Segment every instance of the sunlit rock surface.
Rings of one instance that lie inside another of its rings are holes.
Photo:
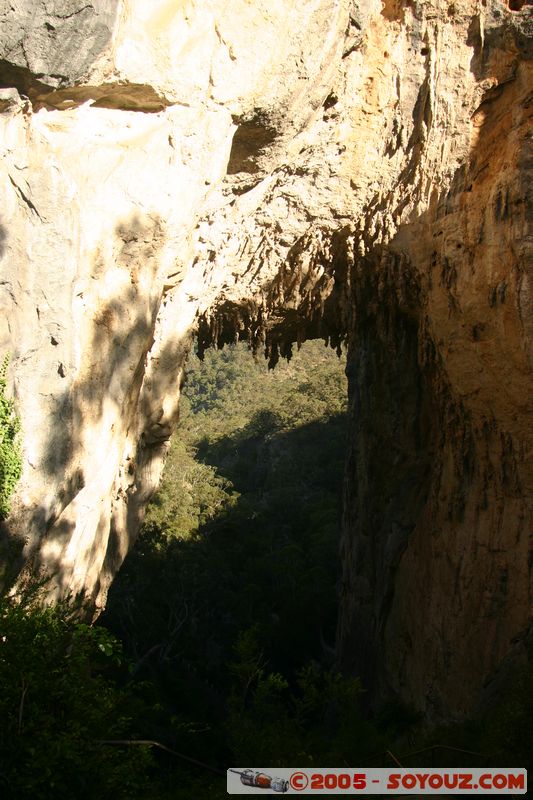
[[[3,147],[0,217],[0,353],[11,353],[10,379],[23,423],[25,464],[8,529],[24,539],[24,563],[52,573],[58,589],[86,593],[98,608],[138,528],[144,506],[157,484],[169,435],[176,420],[180,381],[193,332],[202,348],[244,337],[274,363],[307,337],[321,336],[334,346],[348,341],[352,427],[348,451],[338,652],[341,665],[362,675],[377,697],[391,691],[439,717],[472,709],[508,664],[522,658],[531,620],[531,531],[533,527],[532,299],[532,14],[528,4],[496,2],[350,2],[346,0],[190,1],[0,1],[0,121]]]

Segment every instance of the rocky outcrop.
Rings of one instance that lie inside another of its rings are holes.
[[[470,710],[480,699],[483,685],[524,649],[531,613],[532,446],[531,365],[531,108],[533,33],[528,5],[508,7],[497,0],[419,3],[318,0],[236,3],[121,0],[30,2],[0,3],[3,38],[0,73],[4,152],[1,215],[0,352],[10,352],[12,385],[23,422],[25,467],[9,529],[24,538],[24,561],[53,574],[59,590],[87,593],[98,607],[135,534],[146,503],[157,483],[170,433],[178,415],[179,386],[192,336],[197,333],[200,349],[242,337],[274,363],[307,337],[324,337],[333,347],[348,342],[352,426],[347,463],[339,658],[344,667],[371,678],[376,696],[392,691],[438,716]]]

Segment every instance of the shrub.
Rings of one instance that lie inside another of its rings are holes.
[[[20,420],[15,413],[13,400],[6,396],[6,373],[10,357],[6,356],[0,368],[0,518],[4,518],[10,514],[11,497],[22,471],[22,457],[17,435],[20,429]]]
[[[80,800],[94,798],[130,798],[141,796],[148,755],[141,748],[125,749],[101,744],[102,740],[127,738],[133,734],[128,717],[134,706],[134,699],[105,675],[120,657],[120,645],[106,630],[76,621],[66,602],[48,608],[40,603],[38,592],[33,589],[17,599],[0,597],[0,719],[0,796],[13,799],[76,798]]]

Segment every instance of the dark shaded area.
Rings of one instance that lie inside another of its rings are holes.
[[[11,587],[24,566],[24,549],[25,541],[22,537],[13,535],[6,524],[4,520],[0,520],[0,594],[7,592]]]
[[[243,172],[254,174],[258,172],[260,168],[258,161],[263,153],[271,146],[278,136],[276,129],[271,126],[267,120],[258,114],[254,119],[241,122],[234,135],[227,170],[227,174],[231,175]]]
[[[283,430],[278,415],[267,410],[254,414],[245,427],[221,438],[213,437],[205,415],[199,418],[197,458],[215,467],[241,496],[221,510],[188,539],[174,537],[156,524],[146,526],[111,590],[107,611],[101,621],[119,635],[134,662],[133,675],[147,681],[145,698],[155,709],[143,718],[146,734],[196,758],[221,767],[240,762],[286,765],[303,758],[306,764],[336,763],[393,766],[395,756],[408,766],[480,766],[525,763],[519,735],[514,733],[510,749],[500,731],[528,730],[528,711],[517,713],[513,698],[522,697],[525,709],[533,698],[527,676],[515,675],[508,679],[508,697],[485,718],[429,734],[419,728],[420,717],[397,701],[374,703],[370,719],[363,712],[367,694],[357,679],[335,677],[331,646],[336,614],[336,550],[340,509],[339,480],[342,469],[345,416]],[[413,399],[413,368],[402,375],[402,367],[416,359],[416,325],[405,307],[395,319],[370,311],[360,323],[370,336],[373,325],[390,324],[389,333],[402,331],[403,344],[391,352],[398,362],[394,399],[387,391],[378,404],[371,398],[376,423],[357,438],[358,447],[368,446],[371,484],[384,492],[376,499],[369,496],[365,473],[357,472],[362,525],[375,523],[376,528],[358,528],[359,546],[376,536],[381,562],[364,552],[376,593],[377,618],[367,609],[378,636],[393,595],[380,594],[382,585],[393,588],[395,571],[418,511],[429,473],[423,378]],[[211,370],[209,380],[192,383],[196,411],[222,414],[212,382],[227,391],[227,370]],[[372,354],[357,352],[366,365],[352,383],[352,396],[363,391],[357,377],[381,392],[379,368],[388,352],[374,349]],[[181,768],[165,761],[160,768],[169,786],[176,785]],[[388,426],[380,438],[381,402],[386,409]],[[380,665],[375,661],[377,676],[369,674],[364,688],[374,688]],[[365,630],[360,620],[353,621],[362,635],[356,645],[363,648]],[[388,537],[384,520],[391,524],[398,537]],[[373,654],[364,648],[357,655],[368,660]]]
[[[4,256],[6,249],[6,245],[8,236],[5,226],[0,223],[0,259]]]
[[[348,358],[347,370],[349,393],[349,442],[344,503],[343,576],[341,604],[343,614],[339,625],[337,645],[344,669],[349,673],[356,670],[377,695],[383,688],[380,684],[380,640],[394,597],[395,573],[427,498],[431,477],[433,437],[430,375],[422,370],[419,364],[418,322],[412,313],[417,303],[416,284],[406,290],[404,307],[399,309],[393,275],[406,274],[405,264],[395,266],[393,256],[387,253],[381,264],[380,299],[377,304],[377,270],[369,264],[361,266],[361,278],[357,285],[357,309],[356,326]],[[389,282],[384,276],[386,263],[389,268]]]
[[[92,628],[76,620],[71,607],[66,602],[51,608],[39,604],[40,594],[38,584],[22,590],[17,601],[5,596],[0,597],[0,681],[2,688],[0,699],[0,795],[8,800],[38,799],[121,800],[149,796],[148,776],[150,760],[146,749],[128,753],[103,747],[100,740],[107,736],[136,736],[137,728],[130,715],[135,714],[137,700],[130,688],[119,687],[114,679],[121,657],[121,647],[104,628]]]
[[[526,137],[520,141],[516,132],[529,114],[531,98],[526,86],[515,79],[521,55],[531,53],[531,14],[511,15],[503,9],[485,24],[483,44],[478,18],[472,21],[469,43],[473,50],[471,68],[479,81],[496,72],[500,85],[487,91],[477,111],[479,138],[469,160],[457,169],[448,191],[432,194],[429,211],[418,220],[402,226],[390,250],[376,245],[376,235],[367,229],[360,234],[367,257],[357,258],[350,274],[352,318],[347,372],[350,386],[350,424],[342,553],[343,573],[338,645],[339,660],[348,673],[360,675],[375,703],[388,694],[392,683],[409,687],[412,679],[407,662],[422,675],[435,669],[447,700],[439,698],[440,687],[424,693],[416,686],[420,704],[444,719],[453,713],[453,682],[446,674],[464,673],[465,682],[476,673],[466,644],[470,619],[481,642],[484,625],[475,618],[477,603],[490,592],[499,614],[509,613],[507,569],[490,568],[491,580],[454,611],[455,620],[442,613],[441,628],[429,648],[416,643],[426,600],[425,587],[417,584],[420,618],[405,569],[398,570],[416,524],[425,524],[409,554],[412,579],[416,581],[415,563],[437,579],[427,593],[449,599],[455,590],[428,561],[432,546],[418,543],[461,528],[466,542],[472,541],[465,519],[500,503],[500,498],[524,498],[516,455],[518,445],[500,431],[498,392],[494,403],[485,396],[486,416],[482,427],[464,400],[455,397],[446,372],[447,348],[453,348],[446,322],[446,310],[457,331],[469,323],[473,341],[485,342],[500,329],[487,318],[483,295],[463,299],[459,292],[461,271],[477,257],[475,249],[502,220],[508,231],[520,231],[530,211],[529,151]],[[365,218],[372,221],[383,213],[399,213],[417,197],[424,129],[433,124],[428,78],[421,84],[413,114],[413,133],[409,142],[409,161],[398,178],[399,197],[377,197],[366,210]],[[502,177],[487,180],[501,165],[494,155],[510,134],[512,119],[522,186]],[[487,304],[498,317],[511,302],[508,277],[488,287]],[[504,633],[493,649],[509,646],[509,661],[525,659],[524,631],[518,630],[516,638],[507,644]],[[528,262],[528,241],[517,233],[514,242],[500,238],[502,250],[518,248],[517,272]],[[480,351],[467,350],[464,362],[479,365],[479,396],[491,381]],[[481,192],[483,209],[478,230],[467,238],[456,233],[465,219],[475,219]],[[524,524],[513,545],[526,555],[528,526]],[[483,668],[487,678],[498,666],[487,651]],[[504,425],[513,425],[524,407],[515,392],[517,416],[507,415]],[[486,698],[486,688],[471,682],[471,696]],[[501,548],[502,560],[512,563],[516,550]],[[402,581],[403,601],[395,602],[396,581]],[[443,668],[432,665],[428,653],[439,653]],[[394,132],[389,155],[399,146],[399,130]],[[399,4],[387,3],[384,12],[400,13]],[[487,522],[502,541],[499,522]],[[478,574],[475,563],[469,563],[473,584]],[[435,332],[445,331],[448,339],[434,341]],[[527,625],[527,604],[524,598],[523,623]],[[463,683],[456,689],[465,704]],[[458,637],[456,627],[464,625],[464,633]],[[480,402],[471,403],[479,416]],[[433,521],[429,508],[441,517]],[[427,320],[428,296],[432,316]],[[493,462],[486,452],[498,453]],[[527,598],[527,577],[522,585]],[[484,565],[493,564],[489,553]],[[446,647],[447,637],[455,643]]]
[[[13,87],[17,89],[19,93],[25,95],[31,99],[39,94],[51,92],[54,87],[39,80],[29,69],[14,65],[6,60],[0,60],[0,88],[9,88]]]
[[[344,382],[337,359],[318,345],[310,350],[306,348],[297,362],[272,376],[256,365],[243,347],[210,354],[203,365],[193,358],[186,390],[184,418],[171,451],[163,482],[138,541],[111,588],[102,622],[119,634],[134,662],[133,675],[150,682],[149,698],[160,710],[146,717],[146,734],[190,756],[221,765],[240,762],[256,746],[255,754],[280,759],[303,748],[314,756],[332,743],[319,735],[320,719],[336,692],[353,692],[350,708],[355,725],[367,726],[357,711],[358,681],[328,678],[336,620],[337,547],[340,529],[340,495],[344,456],[346,415],[331,413],[331,406],[343,407]],[[320,700],[313,701],[312,735],[302,727],[305,713],[297,704],[320,684]],[[211,508],[198,528],[187,520],[187,493],[192,492],[196,502]],[[331,706],[326,726],[338,743],[343,713]],[[202,469],[193,468],[181,448],[190,440]],[[274,735],[272,714],[279,708],[278,690],[285,699]],[[154,512],[164,505],[177,509],[179,519]],[[298,425],[298,418],[314,416],[316,421]],[[172,482],[183,485],[178,494],[172,490]],[[256,389],[264,384],[263,395],[258,399]],[[275,410],[268,409],[274,398],[278,403]],[[371,737],[362,737],[370,748]]]
[[[533,59],[533,14],[527,12],[531,0],[509,0],[508,4],[511,14],[496,8],[489,14],[484,16],[482,30],[479,16],[474,16],[469,26],[467,43],[473,50],[470,68],[479,82],[491,74],[504,72],[499,77],[499,83],[504,84],[515,77],[520,59]],[[501,58],[501,52],[505,53],[505,57]]]
[[[256,626],[269,670],[292,674],[307,658],[324,659],[324,641],[332,641],[335,632],[337,560],[340,514],[340,490],[344,459],[345,418],[337,417],[298,428],[290,432],[276,432],[276,416],[266,413],[257,414],[246,428],[215,443],[200,443],[198,459],[215,466],[241,496],[237,502],[201,528],[190,540],[166,538],[164,531],[145,529],[110,591],[107,609],[101,621],[119,633],[138,665],[159,679],[169,670],[168,681],[177,670],[196,675],[192,682],[205,694],[200,698],[193,692],[187,707],[190,715],[222,711],[231,680],[227,669],[238,634]]]
[[[254,414],[246,427],[220,439],[199,441],[198,458],[215,466],[241,496],[187,539],[176,538],[154,524],[147,525],[110,591],[107,609],[100,621],[119,635],[134,663],[132,674],[145,682],[145,701],[154,708],[143,716],[144,734],[190,756],[221,767],[242,762],[284,765],[302,758],[306,764],[360,762],[382,749],[391,732],[412,719],[408,712],[392,712],[378,726],[363,718],[360,709],[361,686],[357,678],[343,678],[330,671],[336,611],[337,549],[340,515],[340,480],[343,468],[345,416],[340,415],[284,431],[276,414],[266,411]],[[162,761],[160,779],[177,787],[182,768]]]
[[[509,0],[508,4],[511,11],[519,11],[523,8],[529,5],[533,5],[533,0]]]
[[[49,110],[56,109],[72,109],[92,99],[94,108],[103,108],[153,113],[161,112],[168,104],[151,86],[133,83],[126,84],[112,83],[95,86],[91,85],[58,87],[41,79],[45,76],[35,75],[27,68],[16,66],[5,60],[0,60],[0,89],[13,88],[31,101],[34,112],[44,108]],[[63,82],[68,82],[64,77]]]

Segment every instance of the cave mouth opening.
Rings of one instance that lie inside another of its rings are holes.
[[[197,346],[191,353],[182,390],[180,420],[172,439],[161,485],[150,506],[136,544],[113,583],[101,622],[118,634],[142,677],[151,676],[162,696],[161,705],[173,704],[217,731],[235,694],[243,690],[239,677],[251,669],[245,705],[262,702],[260,693],[280,690],[291,702],[321,686],[324,691],[333,665],[340,569],[339,550],[347,419],[346,351],[341,350],[340,357],[320,339],[305,341],[290,360],[281,360],[273,370],[264,358],[255,358],[246,341],[219,348],[208,347],[199,359]]]
[[[212,598],[213,605],[223,603],[227,593],[235,607],[251,605],[243,617],[228,608],[209,612],[228,617],[231,634],[254,625],[267,625],[273,640],[271,658],[278,668],[295,668],[303,652],[316,659],[331,659],[335,636],[343,480],[347,422],[346,352],[339,344],[336,351],[319,339],[303,341],[291,357],[280,360],[272,370],[272,352],[268,353],[269,361],[254,354],[247,341],[238,341],[220,348],[210,347],[201,353],[198,341],[188,360],[180,402],[180,420],[171,440],[161,484],[148,509],[135,552],[143,550],[148,536],[166,542],[169,550],[197,546],[219,552],[217,574],[228,581],[221,599]],[[204,577],[210,587],[218,581],[208,573]],[[120,584],[127,562],[115,582]]]

